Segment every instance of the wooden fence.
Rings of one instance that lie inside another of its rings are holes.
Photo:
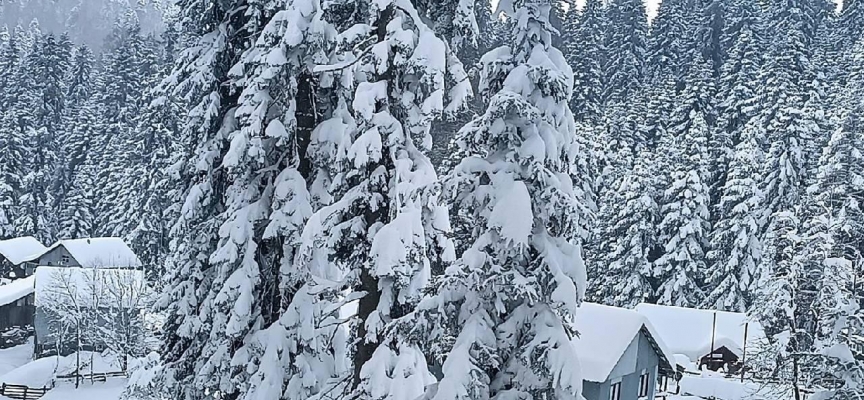
[[[47,387],[39,388],[33,388],[23,385],[15,385],[3,383],[0,387],[0,395],[13,399],[22,400],[35,400],[40,398],[46,394],[51,388]]]
[[[117,377],[121,377],[126,378],[127,376],[126,372],[118,371],[116,372],[93,373],[89,374],[78,374],[74,373],[66,375],[60,375],[56,376],[56,379],[61,380],[74,380],[78,378],[82,381],[101,382],[105,382],[108,378]]]

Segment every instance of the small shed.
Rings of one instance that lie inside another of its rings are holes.
[[[573,340],[582,367],[583,379],[583,397],[587,400],[621,400],[654,399],[656,391],[659,377],[675,376],[672,354],[668,351],[651,324],[644,316],[632,310],[589,303],[583,303],[574,317],[579,336]]]
[[[0,279],[7,278],[13,279],[26,277],[32,275],[35,270],[35,260],[47,249],[43,244],[33,237],[28,236],[0,241]]]
[[[636,311],[645,316],[656,328],[662,339],[673,353],[682,355],[698,366],[703,366],[714,371],[724,369],[733,373],[741,369],[746,353],[751,353],[766,341],[764,330],[759,321],[751,321],[746,314],[711,310],[704,310],[642,303],[636,307]]]
[[[105,237],[101,238],[91,238],[64,240],[57,242],[38,257],[38,266],[62,266],[92,268],[116,268],[125,269],[138,268],[142,266],[140,259],[122,239],[113,237]]]
[[[0,333],[14,327],[22,327],[32,326],[34,321],[34,293],[35,283],[34,276],[15,280],[0,286]]]

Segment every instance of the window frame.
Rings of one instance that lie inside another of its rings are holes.
[[[60,260],[61,265],[68,265],[71,259],[69,255],[61,255],[61,262]]]
[[[621,379],[617,379],[611,382],[609,397],[609,400],[621,400]]]
[[[650,375],[647,369],[643,369],[640,374],[639,383],[638,395],[636,396],[639,398],[646,398],[649,396],[650,386]]]

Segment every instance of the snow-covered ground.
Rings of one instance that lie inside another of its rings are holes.
[[[0,383],[18,384],[37,388],[51,385],[56,375],[70,374],[75,371],[77,364],[75,354],[64,357],[47,357],[32,361],[32,344],[2,350],[0,350]],[[99,383],[82,382],[79,388],[74,388],[74,381],[54,381],[55,387],[41,399],[46,400],[118,400],[126,385],[126,378],[109,378],[107,382]],[[94,353],[82,352],[81,357],[81,371],[85,374],[93,372],[113,372],[119,370],[119,364],[115,358],[102,356]],[[0,395],[0,400],[8,399]]]
[[[32,360],[33,350],[32,337],[27,344],[6,349],[0,349],[0,377],[19,367],[28,363]]]
[[[683,400],[691,397],[700,398],[711,398],[722,400],[784,400],[792,398],[790,391],[786,388],[775,385],[767,385],[746,380],[742,382],[738,379],[725,378],[710,373],[699,376],[685,375],[679,383],[681,396],[670,397],[671,400]]]
[[[85,382],[76,389],[73,382],[65,382],[59,384],[53,389],[40,400],[119,400],[120,397],[126,385],[126,379],[109,379],[107,382],[90,384],[89,382]]]

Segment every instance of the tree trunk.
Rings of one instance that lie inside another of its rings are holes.
[[[367,293],[359,302],[358,311],[359,325],[357,329],[357,346],[353,355],[353,362],[354,370],[351,385],[351,389],[355,389],[361,384],[361,372],[363,367],[372,357],[380,343],[380,338],[375,338],[374,342],[369,342],[366,337],[368,333],[365,325],[369,317],[377,310],[381,296],[378,279],[369,272],[362,262],[357,266],[360,270],[360,281],[355,290]],[[379,222],[384,222],[390,213],[386,193],[382,193],[386,200],[374,211],[367,208],[364,215],[365,224],[367,229]],[[395,7],[391,4],[381,12],[376,22],[377,43],[386,41],[387,26],[395,14]],[[384,73],[377,77],[377,81],[389,81],[393,79],[392,64]],[[375,163],[367,166],[367,176],[371,175],[381,164]],[[389,157],[386,153],[381,158],[383,164]]]

